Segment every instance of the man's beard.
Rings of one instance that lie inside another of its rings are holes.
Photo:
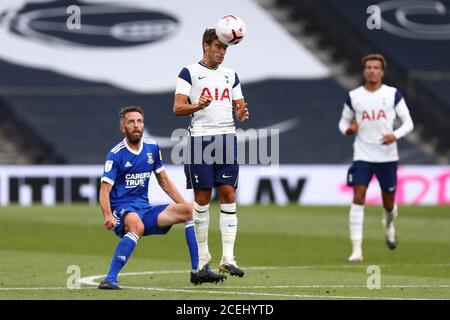
[[[133,134],[134,132],[130,134],[127,134],[127,140],[132,144],[139,144],[141,140],[143,133],[141,132],[138,137],[135,137]]]

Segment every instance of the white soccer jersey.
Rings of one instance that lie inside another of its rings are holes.
[[[397,140],[413,130],[413,123],[406,104],[401,94],[396,88],[385,85],[382,85],[377,91],[373,92],[369,91],[363,86],[349,92],[349,96],[345,102],[339,127],[340,131],[344,134],[353,119],[358,123],[358,129],[353,146],[354,148],[354,161],[359,160],[370,162],[390,162],[399,160],[397,146],[396,142],[386,145],[381,144],[382,137],[387,134],[392,133],[396,136]],[[394,121],[397,116],[401,119],[402,124],[398,129],[394,130]]]
[[[175,94],[182,94],[188,96],[190,103],[196,104],[202,95],[209,94],[213,99],[209,106],[192,114],[192,118],[189,128],[191,136],[199,136],[235,133],[236,131],[234,124],[232,101],[238,100],[243,98],[240,82],[236,73],[231,69],[220,66],[214,69],[211,68],[201,62],[187,66],[182,69],[177,79],[177,84]]]

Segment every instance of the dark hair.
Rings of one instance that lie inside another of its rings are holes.
[[[362,60],[362,64],[364,68],[367,61],[372,60],[377,60],[381,62],[383,70],[386,69],[387,65],[387,62],[384,56],[380,54],[375,53],[373,54],[369,54],[363,57]]]
[[[216,33],[214,28],[210,28],[209,30],[208,28],[204,31],[202,39],[202,47],[203,49],[203,45],[206,43],[209,45],[211,45],[213,41],[217,39],[218,41],[218,37]]]
[[[139,112],[144,118],[144,113],[141,107],[137,106],[125,106],[127,107],[122,107],[119,112],[120,121],[121,120],[123,120],[126,114],[130,112]]]

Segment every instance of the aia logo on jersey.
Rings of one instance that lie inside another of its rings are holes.
[[[385,114],[384,110],[381,109],[379,110],[363,111],[362,116],[362,121],[366,120],[373,121],[379,120],[382,119],[387,120],[386,114]]]
[[[219,88],[214,88],[213,94],[211,94],[211,91],[206,87],[204,88],[203,88],[200,98],[204,96],[204,95],[208,95],[212,97],[214,100],[221,101],[228,99],[230,102],[231,100],[228,88],[226,88],[222,91],[219,90]]]

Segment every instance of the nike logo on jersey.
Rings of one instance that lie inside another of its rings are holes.
[[[231,176],[226,176],[228,175],[223,174],[222,177],[223,178],[225,179],[233,177],[230,175]]]
[[[206,78],[208,76],[201,76],[203,77],[198,77],[198,81],[199,80]]]
[[[132,165],[128,160],[125,165],[125,167],[131,167]]]

